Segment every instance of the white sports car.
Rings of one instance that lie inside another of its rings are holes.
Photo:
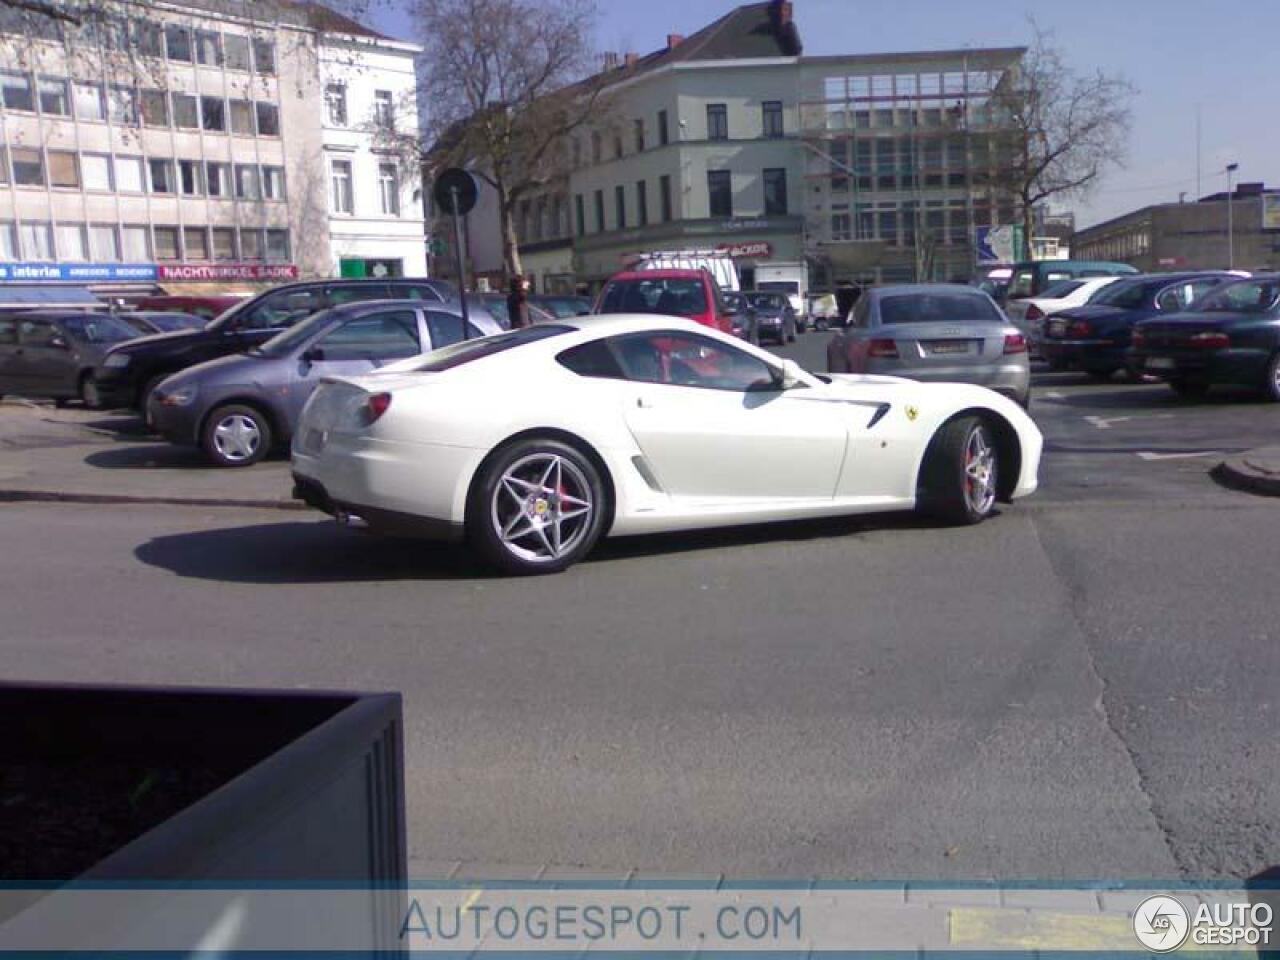
[[[977,523],[1001,502],[1034,492],[1043,439],[1035,424],[1018,405],[982,387],[855,375],[819,377],[758,348],[690,321],[655,315],[582,316],[461,343],[361,376],[324,380],[301,413],[293,444],[294,495],[329,514],[387,532],[466,540],[492,564],[512,573],[558,572],[584,557],[601,537],[920,508],[950,523]]]

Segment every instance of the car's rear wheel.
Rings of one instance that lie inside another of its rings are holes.
[[[81,375],[79,383],[79,393],[81,402],[84,407],[91,409],[99,409],[101,405],[101,398],[95,378],[90,370]]]
[[[529,438],[500,449],[486,462],[468,500],[467,537],[483,559],[506,573],[522,575],[560,572],[585,557],[601,536],[606,518],[606,492],[600,473],[588,457],[573,446],[550,438]]]
[[[1178,396],[1187,399],[1195,399],[1204,397],[1208,393],[1209,385],[1204,381],[1181,378],[1169,380],[1169,385]]]
[[[922,476],[920,507],[921,511],[945,522],[958,525],[978,524],[992,513],[997,499],[999,471],[999,455],[990,427],[978,416],[964,416],[952,420],[942,426],[935,435],[926,454]]]
[[[227,405],[214,410],[207,420],[202,433],[202,448],[213,462],[223,467],[246,467],[261,461],[270,450],[272,442],[272,429],[267,417],[256,408],[245,405]]]
[[[1268,365],[1266,377],[1263,386],[1264,394],[1269,401],[1280,402],[1280,351],[1277,351],[1272,357]]]

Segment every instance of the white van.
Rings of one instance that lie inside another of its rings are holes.
[[[723,291],[740,291],[740,285],[737,270],[732,258],[726,252],[713,250],[682,250],[678,251],[654,251],[642,254],[640,260],[629,269],[635,270],[658,269],[687,269],[708,271]]]

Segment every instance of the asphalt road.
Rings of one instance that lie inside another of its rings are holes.
[[[1220,489],[1206,475],[1212,453],[1274,440],[1280,411],[1244,396],[1186,405],[1160,385],[1085,385],[1081,377],[1039,375],[1033,409],[1049,439],[1042,492],[976,529],[936,529],[905,516],[618,541],[567,574],[533,581],[485,577],[448,548],[372,539],[303,514],[248,510],[36,505],[0,505],[1,670],[6,678],[397,689],[405,694],[411,867],[446,859],[530,869],[547,864],[745,876],[875,879],[1210,879],[1245,876],[1280,863],[1280,750],[1274,734],[1280,673],[1275,574],[1278,502]],[[811,334],[786,351],[810,364],[821,357],[821,336]]]

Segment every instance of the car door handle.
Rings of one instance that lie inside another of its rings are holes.
[[[639,396],[636,401],[636,407],[643,409],[651,409],[657,405],[651,397],[643,396]]]

